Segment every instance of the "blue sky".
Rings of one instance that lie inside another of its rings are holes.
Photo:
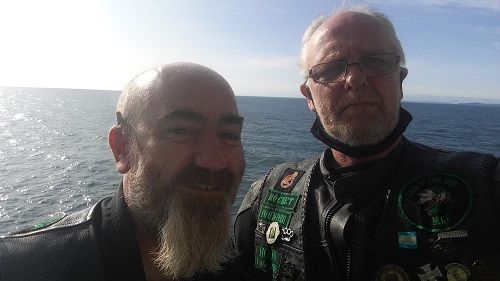
[[[0,86],[75,88],[120,90],[136,74],[148,68],[164,63],[179,61],[193,61],[213,68],[226,77],[238,95],[301,97],[297,86],[302,82],[297,65],[301,37],[307,25],[316,17],[343,5],[367,5],[387,14],[392,20],[406,53],[409,75],[404,85],[405,99],[425,95],[434,96],[500,99],[500,0],[419,0],[415,1],[379,0],[368,1],[222,0],[164,0],[160,1],[96,0],[18,0],[0,2]]]

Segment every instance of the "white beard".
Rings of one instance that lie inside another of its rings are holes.
[[[181,200],[174,200],[171,203],[168,217],[161,228],[159,235],[159,249],[155,261],[163,274],[174,279],[183,278],[189,278],[198,273],[211,272],[215,272],[221,269],[220,264],[226,262],[231,261],[236,255],[236,251],[232,246],[230,238],[230,227],[231,223],[230,212],[230,204],[226,204],[219,210],[212,210],[208,211],[204,208],[195,207],[188,210]]]
[[[182,194],[182,190],[177,190],[171,181],[162,176],[159,169],[148,159],[139,156],[136,166],[131,170],[129,183],[130,195],[125,198],[130,211],[134,217],[137,227],[143,227],[147,232],[157,234],[158,240],[158,246],[157,251],[153,253],[154,261],[160,271],[164,276],[175,279],[182,278],[189,278],[198,273],[216,272],[220,269],[220,265],[233,259],[236,255],[236,251],[232,245],[230,237],[231,216],[230,212],[231,206],[234,201],[239,182],[235,182],[227,192],[227,196],[222,200],[217,201],[203,200],[207,198],[190,197],[184,200]]]
[[[327,108],[319,108],[318,113],[321,123],[328,135],[341,142],[350,146],[357,146],[370,145],[378,143],[386,138],[398,124],[400,107],[398,105],[387,114],[390,116],[380,115],[372,117],[363,116],[362,112],[358,117],[348,120],[344,120],[335,116],[329,112]]]

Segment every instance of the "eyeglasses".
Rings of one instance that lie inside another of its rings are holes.
[[[349,63],[338,61],[323,63],[313,66],[309,71],[308,79],[309,77],[315,82],[320,84],[337,83],[344,81],[348,71],[348,67],[352,65],[358,65],[359,69],[368,77],[373,77],[385,75],[395,71],[400,61],[400,56],[392,53],[382,53],[360,58],[359,62]]]

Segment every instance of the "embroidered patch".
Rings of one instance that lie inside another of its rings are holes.
[[[304,171],[292,169],[288,168],[284,173],[276,185],[274,189],[285,192],[290,192],[290,191],[296,184],[300,179],[304,173]]]
[[[408,281],[410,280],[408,274],[400,267],[396,265],[386,265],[379,269],[376,275],[376,280],[379,281]]]
[[[259,211],[258,219],[269,223],[273,222],[277,222],[283,227],[288,227],[291,219],[292,213],[290,212],[285,212],[263,205],[261,205],[261,207]]]
[[[468,214],[471,208],[472,202],[472,193],[469,187],[463,180],[456,176],[441,174],[435,174],[422,177],[412,181],[405,185],[399,194],[398,205],[402,218],[414,226],[420,229],[432,232],[439,232],[452,230],[459,226]]]
[[[399,248],[402,249],[416,249],[417,247],[417,237],[416,232],[412,231],[410,232],[399,232],[398,235]]]
[[[279,274],[279,272],[281,261],[281,254],[275,250],[273,248],[271,251],[271,266],[273,278],[273,280],[276,280]]]
[[[267,271],[266,265],[267,255],[268,257],[268,252],[270,252],[270,249],[260,244],[256,244],[255,261],[255,268],[259,269],[263,271]]]
[[[289,193],[281,192],[276,190],[270,189],[267,193],[266,197],[264,201],[264,204],[271,206],[275,206],[280,209],[285,209],[291,211],[293,211],[296,206],[298,203],[300,196],[300,194],[296,193]]]
[[[258,218],[263,221],[269,223],[274,222],[278,222],[281,227],[288,227],[294,210],[298,203],[299,202],[300,194],[291,192],[289,193],[281,192],[276,190],[270,189],[267,194],[259,210]]]
[[[277,251],[267,246],[258,243],[256,244],[255,261],[255,268],[259,269],[265,272],[268,272],[268,270],[271,270],[274,281],[278,278],[281,261],[281,254]]]
[[[437,266],[434,267],[434,269],[431,269],[431,264],[427,264],[420,267],[421,271],[423,271],[423,273],[421,274],[419,273],[418,275],[421,281],[437,281],[441,279],[436,279],[437,277],[441,277],[443,276],[441,272]]]
[[[467,230],[457,230],[455,231],[441,232],[437,234],[438,240],[445,239],[461,238],[465,238],[468,237],[468,233]]]
[[[470,271],[463,265],[458,263],[451,263],[447,265],[446,264],[445,268],[447,271],[447,280],[450,281],[467,281],[469,275],[470,276],[471,275]]]

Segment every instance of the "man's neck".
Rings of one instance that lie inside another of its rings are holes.
[[[400,143],[402,137],[399,137],[394,143],[387,148],[380,152],[373,155],[368,156],[359,158],[354,158],[346,155],[336,150],[332,149],[332,153],[335,160],[340,167],[349,167],[367,163],[377,161],[384,158],[386,156]]]

